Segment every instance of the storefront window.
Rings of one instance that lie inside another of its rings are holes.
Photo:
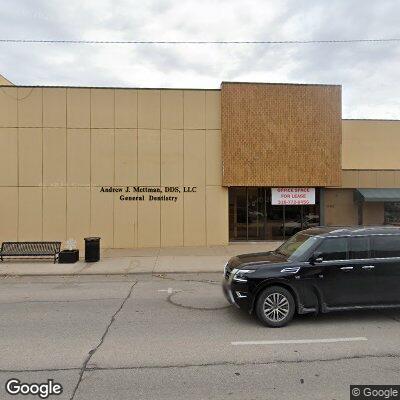
[[[400,202],[385,202],[384,205],[384,222],[385,224],[396,225],[400,225]]]
[[[229,190],[229,232],[230,240],[247,240],[247,192],[246,188],[240,187],[233,190]]]
[[[231,187],[229,190],[229,228],[230,240],[285,240],[301,230],[320,225],[319,206],[319,190],[316,190],[316,205],[271,205],[271,188],[249,187]]]

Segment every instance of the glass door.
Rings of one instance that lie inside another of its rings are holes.
[[[251,187],[247,189],[248,218],[248,225],[247,240],[264,240],[265,238],[266,207],[265,194],[265,188]]]
[[[278,205],[271,205],[271,191],[268,187],[266,190],[266,221],[267,219],[266,227],[266,231],[265,240],[283,240],[284,236],[284,206]]]
[[[248,187],[229,188],[229,234],[230,240],[265,240],[266,234],[266,188]]]

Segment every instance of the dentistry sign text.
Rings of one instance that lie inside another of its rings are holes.
[[[100,188],[100,192],[105,193],[120,193],[119,198],[122,201],[135,201],[139,202],[144,201],[177,202],[179,196],[183,193],[197,193],[197,186],[169,187],[163,187],[141,186],[127,186],[123,187],[109,186],[104,186]]]

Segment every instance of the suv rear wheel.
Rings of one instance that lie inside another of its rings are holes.
[[[256,313],[261,322],[265,325],[271,327],[283,327],[292,320],[295,310],[295,303],[292,294],[285,288],[278,286],[272,286],[265,289],[258,298],[256,305]]]

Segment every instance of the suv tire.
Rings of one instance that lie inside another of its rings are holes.
[[[291,293],[286,289],[280,286],[271,286],[262,291],[258,298],[256,305],[256,313],[260,321],[266,326],[275,328],[284,326],[292,320],[295,312],[295,302]]]

